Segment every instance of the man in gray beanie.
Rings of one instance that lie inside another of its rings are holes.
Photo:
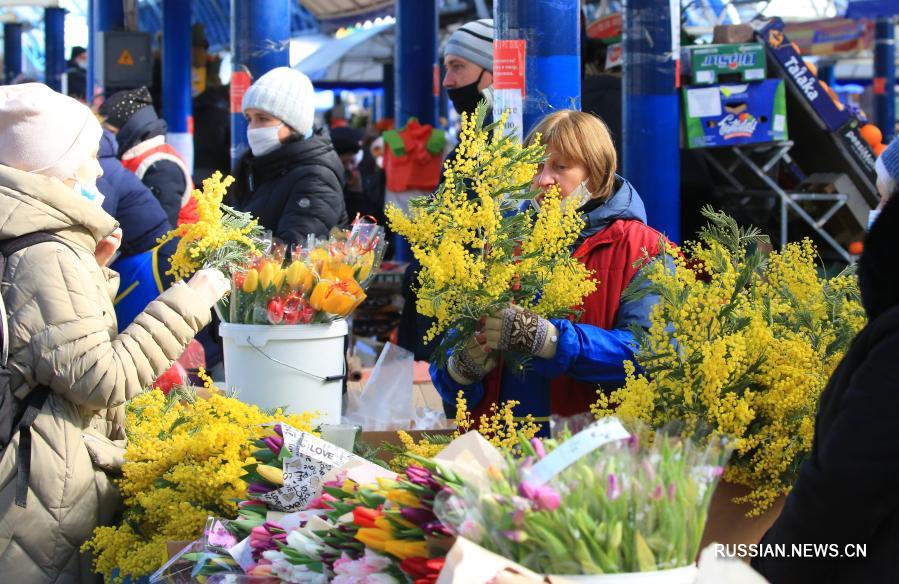
[[[492,19],[482,19],[466,23],[455,31],[446,42],[443,52],[446,74],[443,80],[443,85],[456,111],[460,114],[467,112],[472,114],[476,109],[478,102],[485,98],[492,106],[494,24]]]
[[[464,24],[451,35],[444,46],[443,51],[446,74],[442,83],[456,112],[473,114],[481,100],[485,100],[492,109],[494,23],[492,19],[482,19]],[[416,310],[417,296],[414,284],[420,265],[417,260],[413,260],[406,272],[403,286],[405,303],[401,316],[398,332],[398,345],[413,352],[417,360],[428,360],[437,344],[434,340],[426,345],[422,340],[433,322],[429,318],[421,315]],[[455,148],[447,158],[447,162],[454,159],[456,153]],[[488,110],[488,123],[493,115]],[[481,352],[481,357],[488,354]]]

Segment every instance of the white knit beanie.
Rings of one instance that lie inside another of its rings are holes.
[[[246,92],[242,102],[242,111],[252,108],[261,110],[279,119],[303,136],[309,135],[312,129],[314,118],[314,90],[310,79],[300,71],[287,67],[280,67],[271,70],[256,80]]]
[[[23,171],[36,173],[64,180],[75,178],[76,172],[96,154],[102,134],[102,128],[89,108],[70,97],[61,94],[40,83],[28,83],[19,85],[0,86],[0,164]]]
[[[493,69],[493,56],[494,24],[492,19],[482,19],[475,21],[468,22],[452,33],[445,45],[443,52],[444,56],[455,55],[465,59],[492,73]]]

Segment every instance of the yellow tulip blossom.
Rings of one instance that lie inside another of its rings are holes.
[[[281,268],[277,268],[272,282],[275,290],[279,290],[283,284],[286,278],[286,269]]]
[[[349,280],[353,278],[355,271],[353,267],[339,261],[333,261],[333,260],[324,264],[322,272],[322,278],[332,280]]]
[[[383,551],[398,558],[398,559],[403,560],[414,557],[428,557],[427,543],[424,541],[402,540],[390,539],[385,542]]]
[[[314,288],[309,298],[309,303],[315,310],[320,311],[324,310],[324,303],[325,297],[333,286],[332,282],[325,280],[321,280]]]
[[[379,528],[360,528],[357,532],[355,538],[366,546],[376,551],[385,552],[386,543],[390,538],[389,533]]]
[[[272,284],[274,278],[274,274],[275,266],[270,262],[265,262],[261,269],[259,271],[259,281],[264,291]]]
[[[402,489],[394,489],[387,492],[387,499],[404,507],[416,508],[421,507],[421,502],[419,498],[410,492]]]
[[[253,293],[257,290],[259,283],[259,273],[254,267],[247,272],[242,288],[243,292],[248,293]]]

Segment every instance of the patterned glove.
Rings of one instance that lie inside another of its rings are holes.
[[[487,351],[472,337],[466,344],[465,348],[454,352],[450,357],[448,364],[448,370],[452,378],[461,385],[469,385],[483,379],[498,363],[498,351]]]
[[[481,339],[486,347],[492,350],[509,351],[549,359],[555,357],[558,341],[558,331],[552,323],[518,306],[513,305],[486,318]]]

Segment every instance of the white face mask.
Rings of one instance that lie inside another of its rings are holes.
[[[247,129],[247,139],[251,150],[254,156],[262,156],[273,151],[282,145],[278,134],[282,124],[261,128]]]
[[[583,181],[569,196],[562,200],[561,205],[561,209],[564,211],[572,206],[576,209],[578,209],[588,202],[593,196],[587,187],[587,181]]]
[[[568,208],[572,206],[576,209],[578,209],[588,202],[593,196],[587,187],[587,182],[586,180],[580,183],[572,193],[561,201],[560,207],[563,212]],[[540,210],[540,204],[536,198],[532,202],[535,210]]]

